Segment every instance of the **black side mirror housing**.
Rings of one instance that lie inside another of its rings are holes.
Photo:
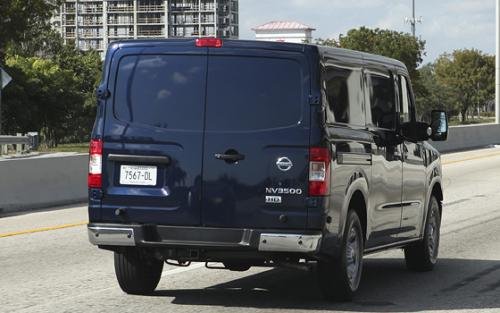
[[[430,117],[431,121],[430,125],[424,122],[408,122],[401,124],[401,133],[403,137],[411,141],[417,142],[420,141],[425,141],[431,139],[434,141],[446,141],[448,134],[448,119],[446,111],[437,110],[433,110]]]
[[[379,147],[384,147],[398,145],[402,143],[403,141],[399,133],[395,132],[396,131],[392,131],[390,132],[382,132],[376,133],[378,134],[374,136],[374,140],[375,144]]]
[[[448,117],[446,112],[441,110],[433,110],[431,113],[431,125],[430,125],[432,132],[430,138],[434,141],[443,141],[447,140],[449,128],[448,121]]]
[[[421,141],[425,141],[429,139],[431,135],[431,130],[430,126],[426,123],[420,122],[406,122],[401,125],[401,133],[403,137],[411,141],[416,142]]]

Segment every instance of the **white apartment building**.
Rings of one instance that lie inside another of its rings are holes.
[[[255,31],[256,36],[256,40],[267,41],[283,42],[300,43],[312,43],[312,32],[316,29],[301,23],[292,21],[273,21],[253,28],[251,29]]]
[[[192,37],[216,37],[238,39],[239,32],[238,0],[65,0],[52,20],[52,24],[62,35],[66,44],[74,44],[80,49],[85,50],[94,49],[102,53],[106,50],[109,43],[117,40],[130,39],[161,38]]]

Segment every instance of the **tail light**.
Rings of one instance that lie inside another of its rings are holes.
[[[331,156],[328,148],[317,147],[310,148],[309,171],[309,196],[323,196],[328,195],[330,186],[330,168]]]
[[[102,188],[102,159],[103,141],[99,139],[93,139],[90,141],[89,154],[89,161],[88,184],[88,188]]]
[[[205,47],[220,48],[223,46],[223,42],[222,39],[218,38],[197,38],[195,43],[196,47]]]

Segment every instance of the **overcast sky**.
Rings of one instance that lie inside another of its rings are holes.
[[[344,34],[350,29],[362,26],[386,28],[399,31],[410,32],[410,25],[405,23],[405,17],[411,16],[411,0],[239,0],[240,6],[240,39],[254,39],[254,33],[250,28],[274,20],[292,20],[302,22],[317,29],[313,34],[314,38],[338,37],[340,33]],[[422,24],[417,24],[417,35],[426,41],[426,51],[427,55],[424,59],[424,63],[431,62],[442,53],[461,48],[475,48],[490,54],[495,54],[495,0],[416,0],[416,17],[422,17]]]

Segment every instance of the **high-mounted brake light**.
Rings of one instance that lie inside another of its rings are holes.
[[[90,141],[89,152],[89,160],[88,183],[88,188],[102,188],[102,159],[103,141],[100,139],[93,139]]]
[[[309,196],[323,196],[328,195],[329,191],[330,183],[330,168],[331,156],[328,148],[318,147],[310,147],[309,172]]]
[[[222,39],[218,38],[197,38],[196,41],[196,47],[205,47],[220,48],[223,46],[223,42]]]

